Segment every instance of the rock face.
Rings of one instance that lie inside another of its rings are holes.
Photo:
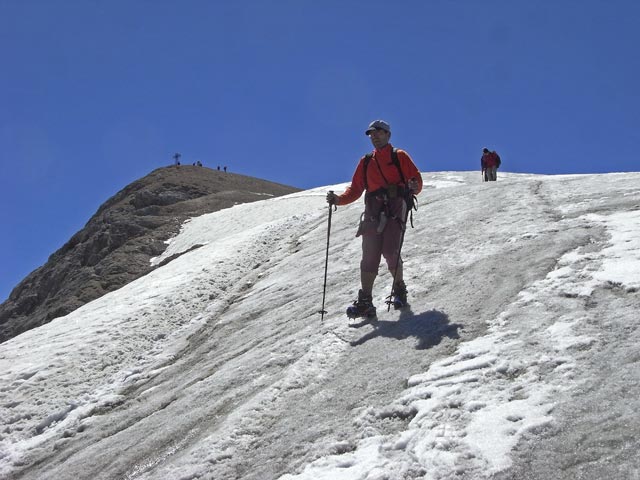
[[[21,333],[44,324],[128,283],[152,270],[149,260],[162,253],[166,247],[164,241],[177,234],[183,221],[188,218],[230,207],[234,205],[292,193],[300,189],[241,175],[195,166],[163,167],[132,183],[105,202],[91,218],[84,228],[78,232],[61,248],[50,256],[46,264],[28,275],[11,293],[7,301],[0,305],[0,343]]]

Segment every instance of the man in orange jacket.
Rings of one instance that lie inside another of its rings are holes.
[[[370,317],[375,315],[375,307],[372,301],[372,291],[382,256],[384,256],[389,270],[395,277],[393,288],[392,302],[397,309],[407,304],[407,290],[403,277],[402,260],[400,256],[401,243],[407,215],[408,199],[422,190],[423,182],[420,172],[406,151],[394,148],[389,142],[391,135],[390,125],[381,119],[371,122],[365,133],[370,139],[374,147],[373,152],[362,157],[354,173],[350,186],[340,196],[329,191],[326,201],[331,205],[344,205],[354,202],[365,192],[365,208],[356,236],[362,236],[361,285],[357,300],[346,310],[349,317]]]

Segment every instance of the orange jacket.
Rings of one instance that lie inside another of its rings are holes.
[[[384,179],[385,177],[389,183],[405,187],[397,167],[393,164],[391,156],[392,144],[388,144],[380,150],[374,150],[373,157],[370,161],[367,167],[367,181],[368,191],[372,192],[388,186]],[[355,171],[350,185],[338,198],[337,205],[345,205],[354,202],[361,196],[365,189],[364,174],[364,156],[360,161]],[[409,155],[405,150],[398,149],[397,152],[401,170],[406,181],[414,178],[418,180],[418,188],[416,194],[422,190],[423,184],[421,174]],[[382,177],[381,170],[384,175]]]

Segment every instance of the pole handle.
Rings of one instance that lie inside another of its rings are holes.
[[[337,211],[337,205],[335,204],[333,204],[333,211]],[[331,216],[331,205],[332,207],[331,203],[329,206],[329,212]],[[334,192],[333,190],[329,190],[329,194],[334,194]]]

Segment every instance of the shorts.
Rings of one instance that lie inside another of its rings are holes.
[[[398,197],[387,200],[387,205],[385,209],[384,198],[379,196],[367,195],[365,199],[365,211],[362,216],[359,228],[356,236],[362,236],[362,257],[360,267],[363,272],[377,273],[383,255],[389,269],[393,271],[401,264],[400,251],[402,237],[405,227],[404,221],[407,207],[404,198]],[[387,221],[381,219],[381,214],[384,210]]]

